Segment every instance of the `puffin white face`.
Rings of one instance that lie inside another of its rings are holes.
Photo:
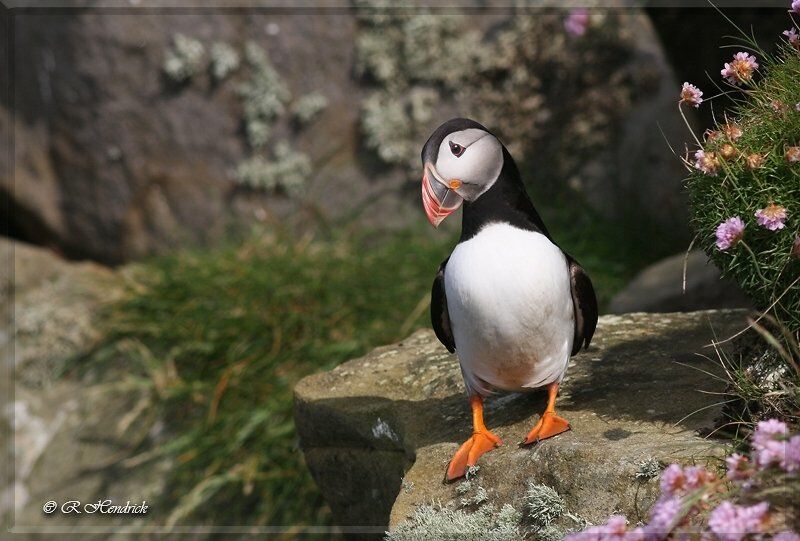
[[[470,128],[446,134],[440,142],[435,162],[425,161],[422,188],[423,204],[429,221],[436,227],[462,204],[464,200],[473,201],[489,189],[498,178],[503,167],[503,153],[501,143],[491,134],[484,130],[476,128]]]

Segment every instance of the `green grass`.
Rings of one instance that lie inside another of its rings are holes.
[[[424,226],[393,234],[339,234],[332,238],[295,238],[289,235],[257,232],[241,242],[217,249],[186,251],[138,265],[127,297],[109,313],[107,340],[82,368],[122,367],[126,375],[149,386],[155,399],[151,405],[160,415],[140,416],[144,419],[165,418],[169,436],[165,443],[140,445],[142,456],[170,455],[177,463],[166,483],[171,488],[157,508],[167,511],[169,524],[190,525],[203,521],[218,524],[320,525],[331,521],[298,451],[292,418],[292,387],[303,375],[330,368],[380,345],[401,339],[416,328],[429,326],[428,305],[430,287],[435,271],[457,240],[456,236]],[[630,232],[587,213],[577,222],[555,209],[543,213],[558,241],[581,261],[592,277],[603,303],[653,255],[635,243],[619,242]]]

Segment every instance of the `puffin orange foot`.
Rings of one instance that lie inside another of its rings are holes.
[[[502,444],[502,440],[491,432],[487,430],[475,432],[472,437],[463,443],[449,463],[446,474],[446,481],[450,481],[465,476],[468,468],[476,464],[479,457]]]
[[[570,425],[564,418],[560,417],[553,412],[545,412],[534,427],[528,434],[523,443],[525,445],[533,443],[540,440],[546,439],[570,430]]]

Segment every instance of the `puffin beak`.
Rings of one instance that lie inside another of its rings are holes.
[[[430,163],[425,163],[422,181],[422,200],[426,215],[429,221],[434,227],[438,227],[441,222],[449,215],[459,208],[463,202],[463,198],[457,194],[455,190],[461,186],[461,182],[454,179],[448,182],[440,177],[434,166]]]

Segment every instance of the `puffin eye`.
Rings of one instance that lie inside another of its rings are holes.
[[[451,141],[448,141],[449,145],[451,151],[454,156],[459,157],[463,154],[466,149],[462,146]]]

